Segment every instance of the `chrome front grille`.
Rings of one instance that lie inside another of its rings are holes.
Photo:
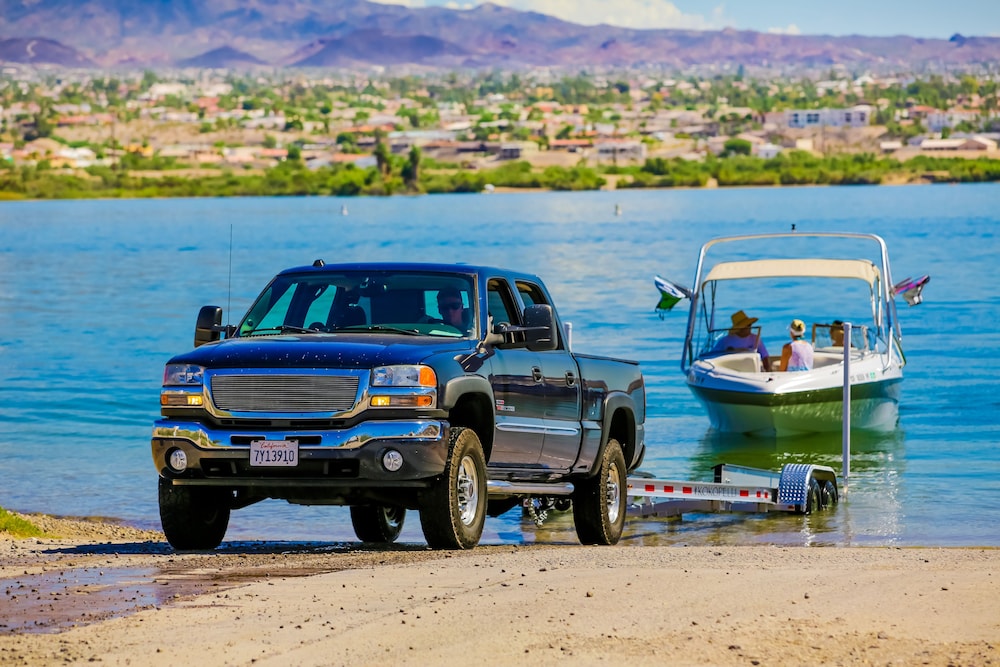
[[[338,413],[348,411],[354,407],[357,396],[359,381],[358,376],[344,375],[289,375],[268,374],[264,375],[218,375],[210,377],[213,402],[218,409],[230,412],[307,413]]]

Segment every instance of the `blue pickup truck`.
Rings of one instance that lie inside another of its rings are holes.
[[[348,505],[356,536],[364,542],[389,543],[398,538],[407,510],[418,510],[424,538],[433,549],[466,549],[478,545],[486,517],[538,504],[572,511],[578,537],[584,544],[615,544],[625,522],[627,475],[641,463],[644,453],[645,385],[637,362],[574,353],[545,285],[536,276],[489,267],[456,264],[370,263],[328,265],[319,259],[311,265],[284,270],[272,279],[238,324],[224,324],[221,307],[203,306],[195,324],[194,349],[167,361],[151,446],[159,483],[159,507],[164,534],[176,550],[213,549],[223,541],[232,511],[271,497],[302,505]]]

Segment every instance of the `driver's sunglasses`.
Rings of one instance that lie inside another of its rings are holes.
[[[443,310],[452,310],[461,309],[465,306],[460,302],[452,302],[454,303],[441,304],[440,308]]]

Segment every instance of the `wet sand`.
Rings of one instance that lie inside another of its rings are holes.
[[[158,533],[94,523],[61,539],[0,539],[0,585],[4,599],[0,635],[0,665],[47,665],[98,662],[104,665],[284,665],[485,664],[776,665],[828,664],[971,665],[1000,664],[1000,550],[915,548],[485,546],[466,552],[434,552],[419,544],[376,549],[353,543],[228,542],[215,552],[175,553]]]

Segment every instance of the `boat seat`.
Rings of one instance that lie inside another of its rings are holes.
[[[742,352],[730,352],[715,356],[710,359],[710,363],[717,367],[739,372],[750,373],[757,373],[762,372],[762,367],[760,355],[755,351],[744,351]]]

